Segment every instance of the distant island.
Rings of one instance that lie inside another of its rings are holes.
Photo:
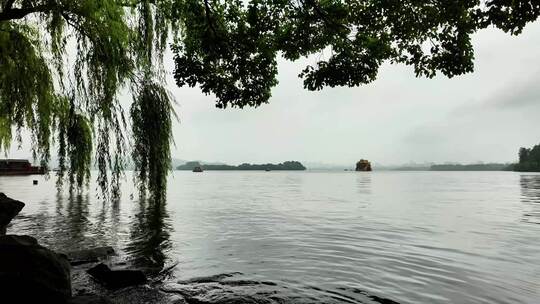
[[[372,171],[372,167],[370,162],[368,160],[362,159],[356,163],[356,166],[355,171],[363,171],[368,172]]]
[[[513,170],[520,172],[540,172],[540,145],[535,145],[534,147],[529,149],[524,147],[520,148],[519,153],[519,163],[513,165]]]
[[[177,170],[187,170],[192,171],[195,167],[199,167],[204,170],[213,171],[266,171],[270,170],[275,171],[302,171],[307,169],[300,162],[296,161],[287,161],[283,163],[275,164],[254,164],[244,163],[240,165],[236,166],[229,165],[223,164],[210,164],[204,165],[197,161],[192,161],[176,167]]]
[[[513,166],[509,164],[493,163],[489,163],[487,164],[469,164],[465,165],[461,164],[441,164],[433,165],[428,169],[431,171],[511,171]]]

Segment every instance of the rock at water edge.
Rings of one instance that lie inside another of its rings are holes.
[[[1,298],[4,303],[62,303],[71,297],[71,289],[70,266],[67,260],[62,256],[38,244],[37,240],[28,236],[6,235],[0,237],[0,282]]]
[[[113,289],[126,287],[145,283],[147,279],[145,275],[142,271],[136,270],[112,270],[105,264],[101,263],[90,269],[86,271],[95,279],[107,287]]]
[[[100,258],[105,258],[109,256],[116,254],[112,247],[105,246],[107,247],[101,247],[68,252],[65,253],[69,261],[73,266],[87,263],[98,262]]]
[[[6,227],[11,221],[23,208],[25,204],[19,201],[7,197],[4,193],[0,193],[0,236],[6,234]]]

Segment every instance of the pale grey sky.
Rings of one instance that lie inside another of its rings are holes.
[[[338,164],[352,164],[360,158],[367,158],[380,164],[398,164],[412,162],[500,162],[515,161],[519,146],[531,146],[540,142],[540,86],[538,82],[540,72],[540,22],[527,27],[522,35],[514,37],[496,30],[486,30],[474,35],[476,56],[474,73],[451,79],[441,76],[434,79],[416,78],[411,68],[399,65],[384,65],[375,83],[355,88],[328,88],[319,92],[310,92],[303,89],[301,80],[297,76],[306,63],[315,63],[315,58],[293,63],[281,60],[279,68],[279,84],[274,90],[270,103],[255,109],[215,109],[213,96],[205,96],[196,88],[177,88],[170,76],[169,87],[178,100],[177,112],[182,121],[174,125],[174,135],[177,147],[172,150],[173,157],[188,160],[220,161],[235,164],[243,162],[277,162],[292,160]],[[172,74],[172,56],[167,56],[168,69]],[[13,156],[28,155],[27,151],[14,151]]]

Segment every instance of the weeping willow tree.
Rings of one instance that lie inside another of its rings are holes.
[[[134,141],[137,148],[131,151],[139,172],[141,190],[149,189],[154,196],[165,191],[166,174],[170,167],[170,159],[172,99],[158,83],[164,83],[163,57],[168,37],[173,32],[172,1],[43,0],[39,1],[17,0],[0,0],[0,146],[7,151],[14,140],[23,141],[23,132],[29,132],[33,155],[46,167],[51,159],[51,145],[57,147],[59,164],[58,183],[59,188],[67,181],[71,189],[80,189],[89,182],[91,166],[96,166],[99,171],[97,179],[105,199],[118,199],[122,173],[129,158],[129,142]],[[133,97],[133,119],[127,119],[119,99],[120,91],[128,91]],[[150,153],[139,147],[143,144],[150,148]]]
[[[171,122],[174,117],[173,98],[166,91],[163,57],[169,43],[174,54],[174,78],[178,86],[198,86],[203,93],[215,95],[218,108],[258,106],[270,100],[272,88],[277,85],[278,55],[290,61],[322,53],[316,63],[305,67],[299,76],[308,90],[320,90],[328,86],[356,86],[373,82],[384,62],[413,66],[416,76],[433,77],[438,73],[451,77],[474,71],[474,56],[471,35],[485,28],[497,28],[513,35],[520,34],[527,24],[536,20],[540,13],[540,2],[535,0],[205,0],[0,0],[0,148],[7,150],[14,141],[23,141],[22,131],[29,130],[34,157],[46,166],[50,161],[53,142],[57,147],[60,166],[58,185],[67,179],[71,188],[81,189],[88,181],[93,158],[99,171],[97,179],[105,198],[118,198],[122,172],[129,157],[134,161],[140,191],[160,200],[164,198],[167,176],[170,169]],[[120,92],[128,92],[134,98],[127,117],[119,101]]]
[[[156,200],[163,201],[166,189],[167,174],[171,167],[170,161],[171,127],[171,113],[175,112],[171,105],[171,98],[166,90],[156,83],[143,83],[141,87],[137,92],[134,103],[131,108],[131,116],[133,123],[134,146],[133,151],[133,160],[137,169],[138,167],[137,178],[140,184],[140,189],[143,194],[148,186],[149,192],[153,194]],[[164,140],[164,143],[156,144],[155,138]]]

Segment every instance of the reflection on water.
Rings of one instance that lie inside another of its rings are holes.
[[[50,227],[53,229],[57,229],[54,235],[61,235],[66,234],[65,239],[79,243],[84,241],[84,237],[89,227],[90,223],[88,217],[89,213],[88,209],[89,203],[89,194],[82,195],[78,194],[79,195],[70,194],[64,208],[64,198],[61,194],[57,194],[57,206],[56,210],[58,217],[56,218],[60,221],[58,227]]]
[[[523,216],[523,221],[529,223],[540,224],[540,175],[521,175],[520,179],[521,191],[521,199],[524,204],[527,208]]]
[[[27,204],[19,216],[13,230],[21,234],[28,234],[37,238],[41,244],[62,252],[102,246],[112,246],[123,255],[126,255],[130,263],[148,270],[158,272],[168,263],[173,261],[167,254],[171,247],[170,234],[172,227],[168,214],[164,205],[156,205],[152,201],[144,199],[133,201],[102,202],[87,192],[83,194],[58,192],[53,188],[47,188],[44,197],[39,200],[29,199],[17,194],[11,196],[24,201]],[[23,177],[15,177],[15,180],[0,179],[0,186],[5,182],[15,182]],[[122,204],[129,205],[122,208]]]
[[[372,175],[371,173],[363,172],[359,172],[356,179],[357,179],[357,183],[358,191],[359,194],[370,194],[371,192],[371,179]]]
[[[125,249],[132,257],[135,265],[154,268],[158,272],[162,270],[168,261],[168,252],[171,248],[170,234],[172,227],[164,204],[155,204],[152,200],[140,199],[138,203],[138,210],[134,216],[131,224],[130,239]]]
[[[264,304],[293,303],[297,304],[320,303],[369,303],[392,304],[400,304],[392,300],[379,297],[362,290],[355,288],[340,287],[335,290],[326,290],[316,286],[303,286],[301,290],[296,290],[291,286],[281,285],[271,281],[259,281],[244,279],[236,279],[243,273],[226,273],[212,276],[194,278],[187,280],[181,280],[176,283],[167,283],[160,289],[168,293],[178,294],[185,298],[188,303],[241,304]]]
[[[200,174],[176,171],[169,184],[167,205],[156,205],[147,200],[131,199],[134,189],[124,184],[122,201],[114,203],[104,203],[96,199],[93,192],[76,195],[55,192],[54,181],[39,180],[39,186],[32,186],[32,177],[0,177],[0,191],[28,203],[8,231],[36,236],[44,245],[63,251],[100,246],[112,246],[135,265],[157,271],[175,264],[172,278],[165,281],[164,290],[192,299],[194,303],[488,303],[536,303],[540,296],[540,224],[540,175],[502,172],[207,172]]]

